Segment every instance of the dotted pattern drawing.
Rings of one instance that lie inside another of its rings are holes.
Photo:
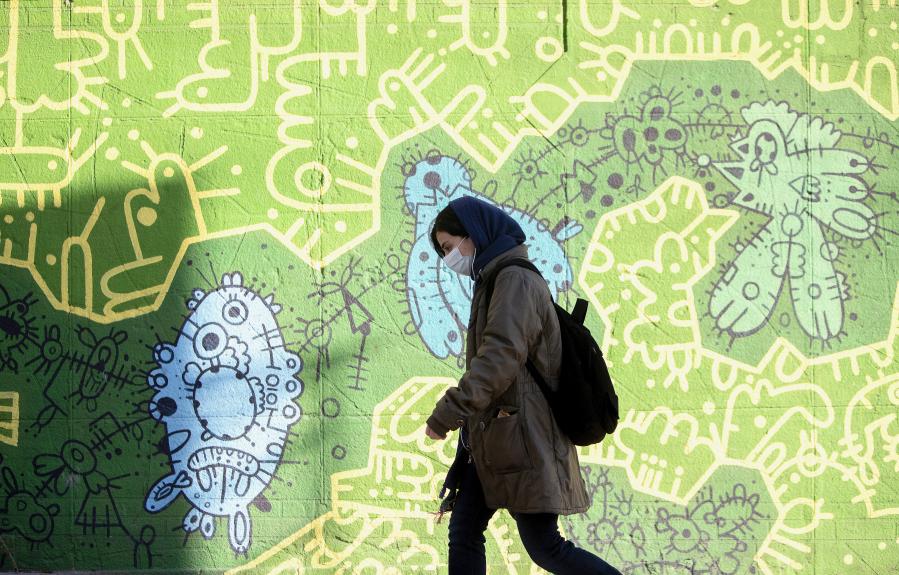
[[[730,81],[725,64],[705,64],[647,66],[647,79],[629,81],[622,91],[618,107],[584,106],[554,136],[541,142],[523,142],[522,149],[490,181],[512,181],[511,189],[497,188],[495,199],[504,205],[525,206],[542,221],[573,221],[586,226],[611,209],[643,198],[671,174],[682,174],[701,183],[714,207],[737,209],[743,220],[727,234],[719,269],[703,279],[701,325],[711,347],[747,361],[758,361],[760,341],[768,345],[781,333],[810,354],[855,347],[871,339],[861,325],[887,329],[887,319],[879,310],[890,304],[892,276],[866,277],[862,269],[872,261],[890,257],[897,233],[897,197],[890,178],[897,149],[884,137],[889,125],[869,115],[848,113],[848,103],[827,99],[813,102],[817,112],[801,113],[804,96],[799,78],[787,74],[758,88],[744,81]],[[585,241],[575,236],[565,243],[566,256],[585,249]],[[754,73],[746,64],[735,64],[745,68],[747,79]],[[762,271],[770,260],[780,263]]]
[[[762,572],[799,568],[810,561],[804,555],[823,551],[814,545],[815,530],[837,527],[836,516],[855,517],[884,525],[898,512],[889,500],[891,488],[865,470],[892,467],[895,417],[889,415],[875,426],[886,425],[884,450],[860,447],[861,435],[840,422],[854,420],[859,399],[850,400],[862,372],[870,390],[890,385],[897,319],[894,299],[888,340],[878,344],[808,359],[786,340],[778,339],[757,365],[744,364],[705,348],[699,331],[694,286],[713,267],[718,239],[738,219],[735,211],[710,208],[699,184],[673,177],[645,200],[606,214],[597,225],[579,280],[606,325],[604,346],[613,369],[623,370],[640,402],[625,416],[612,444],[591,448],[587,460],[624,467],[632,484],[663,499],[685,503],[701,490],[715,470],[731,462],[760,471],[779,514],[755,559]],[[864,544],[864,550],[836,543],[831,560],[847,565],[860,558],[883,553],[887,546]],[[680,407],[677,398],[688,395],[702,397],[701,411]],[[672,326],[662,339],[649,327],[664,316]],[[631,249],[637,236],[643,239],[643,248]],[[664,273],[666,282],[652,278]]]
[[[264,298],[243,285],[241,273],[223,274],[221,286],[207,293],[197,288],[186,305],[190,311],[174,344],[160,343],[152,350],[159,367],[150,372],[147,382],[156,392],[149,404],[150,415],[166,427],[173,472],[159,479],[146,496],[146,510],[155,513],[169,506],[178,495],[183,495],[193,506],[182,521],[187,534],[199,530],[207,540],[215,534],[217,516],[227,518],[229,543],[236,554],[245,554],[251,545],[251,519],[247,506],[260,497],[275,475],[292,425],[300,419],[302,410],[293,400],[303,393],[303,383],[294,377],[303,367],[299,356],[287,350],[275,315],[282,310],[271,295]]]
[[[404,176],[403,193],[406,208],[415,218],[415,239],[411,246],[406,273],[408,280],[407,291],[411,320],[406,332],[417,331],[426,345],[436,357],[443,358],[451,355],[458,358],[461,366],[464,359],[463,344],[472,294],[471,280],[449,270],[435,254],[430,238],[430,227],[438,213],[452,201],[465,195],[473,196],[496,205],[489,192],[496,194],[497,182],[492,180],[486,184],[488,195],[472,190],[470,171],[457,160],[432,149],[421,160],[409,160],[399,167]],[[500,206],[520,225],[527,239],[530,258],[539,266],[554,298],[561,292],[569,289],[573,282],[573,275],[561,243],[575,235],[583,229],[576,221],[565,220],[550,229],[533,215],[516,209]]]
[[[878,232],[878,216],[862,202],[871,194],[864,177],[864,173],[875,168],[869,159],[855,152],[836,148],[842,134],[821,118],[798,113],[785,104],[770,101],[750,105],[742,114],[748,125],[748,134],[732,143],[738,159],[716,165],[737,189],[733,202],[771,219],[740,252],[716,284],[709,303],[709,311],[719,328],[734,336],[752,333],[768,321],[786,282],[796,317],[802,329],[809,337],[826,341],[839,335],[843,329],[845,301],[849,298],[844,274],[837,272],[834,264],[839,260],[840,247],[824,237],[826,231],[860,242],[885,235]],[[749,278],[763,269],[768,276]]]
[[[837,12],[828,3],[752,2],[731,4],[725,14],[711,2],[686,2],[650,12],[622,0],[595,6],[583,0],[563,14],[560,5],[521,5],[498,0],[488,8],[466,0],[442,3],[433,11],[419,10],[414,0],[377,9],[374,3],[311,6],[295,0],[279,1],[269,11],[249,3],[226,7],[219,2],[119,7],[93,1],[70,3],[57,0],[41,10],[15,0],[3,13],[9,39],[2,63],[7,69],[2,101],[12,144],[0,150],[0,197],[5,201],[0,256],[4,265],[28,268],[43,293],[57,308],[107,322],[157,310],[188,245],[226,235],[264,229],[313,268],[325,267],[381,229],[380,180],[391,147],[438,125],[479,164],[496,171],[527,135],[549,136],[559,131],[580,103],[616,101],[636,62],[682,60],[747,60],[770,80],[792,70],[816,90],[852,90],[876,113],[893,121],[899,113],[894,56],[897,32],[892,3],[873,2],[869,12],[848,3]],[[630,161],[651,164],[683,143],[675,119],[640,116],[625,117],[611,139]],[[655,152],[631,139],[637,126],[648,121],[665,125]],[[500,82],[473,81],[469,72],[472,56],[488,71],[518,69],[536,72],[503,76]],[[32,132],[33,119],[66,124],[75,122],[62,139]],[[74,191],[102,176],[119,190],[88,199]],[[223,130],[218,118],[255,117],[253,130]],[[139,127],[146,118],[170,120],[148,140]],[[167,63],[176,38],[185,56],[173,73]],[[339,114],[328,114],[318,89],[334,95]],[[74,212],[80,216],[59,235],[56,224]],[[346,134],[324,146],[319,135],[335,130]],[[177,236],[158,241],[159,229],[177,229]],[[126,250],[109,250],[112,237],[126,242]],[[65,64],[54,61],[56,54],[68,54]],[[370,84],[371,95],[352,88]],[[276,134],[273,143],[258,134]]]
[[[698,0],[588,2],[279,0],[271,3],[67,0],[33,3],[11,0],[0,10],[0,571],[225,569],[233,573],[429,573],[446,568],[446,522],[434,523],[439,488],[456,445],[425,440],[422,426],[434,403],[460,376],[471,283],[447,271],[426,240],[435,214],[452,199],[470,194],[495,204],[519,221],[554,298],[569,309],[577,296],[590,301],[587,321],[612,366],[624,408],[619,432],[580,454],[593,505],[587,513],[562,519],[564,534],[629,573],[879,573],[896,571],[896,479],[899,469],[896,362],[899,207],[895,131],[899,113],[899,13],[895,1]],[[507,513],[498,513],[487,530],[490,573],[536,573]]]

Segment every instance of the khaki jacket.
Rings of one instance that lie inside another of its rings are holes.
[[[449,390],[438,402],[427,423],[436,432],[442,434],[466,424],[472,454],[488,507],[507,509],[512,512],[570,514],[584,512],[590,505],[580,472],[577,452],[570,440],[559,430],[543,394],[525,366],[529,356],[550,387],[557,387],[561,355],[559,325],[545,280],[533,272],[519,267],[506,267],[497,276],[489,312],[485,309],[486,285],[498,264],[506,259],[527,257],[527,247],[520,245],[499,255],[484,267],[473,297],[467,337],[466,362],[467,370],[456,387]],[[496,417],[501,409],[510,416]]]

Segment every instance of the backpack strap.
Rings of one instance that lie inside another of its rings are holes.
[[[572,318],[579,324],[583,325],[585,321],[588,308],[588,304],[587,300],[581,298],[577,298],[575,305],[571,313]]]
[[[529,260],[521,258],[515,258],[499,263],[485,286],[486,292],[486,303],[485,307],[488,311],[493,294],[495,281],[501,270],[511,266],[526,268],[543,277],[541,273]],[[540,374],[530,357],[528,357],[526,363],[527,368],[545,396],[548,398],[552,392],[542,375]],[[583,309],[586,313],[586,304]]]
[[[539,270],[529,260],[521,258],[517,258],[503,261],[497,265],[493,274],[485,286],[486,292],[486,307],[489,309],[490,302],[493,294],[495,281],[500,271],[508,267],[522,267],[530,270],[542,276]]]

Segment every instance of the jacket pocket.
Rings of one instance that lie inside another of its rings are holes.
[[[535,445],[538,457],[548,457],[553,453],[557,460],[563,461],[567,459],[569,451],[570,439],[561,432],[550,407],[542,391],[537,390],[524,394],[523,402],[529,415],[527,431],[531,433],[531,445]]]
[[[485,463],[490,470],[497,474],[506,474],[524,471],[532,468],[531,460],[524,433],[522,415],[517,407],[507,406],[498,406],[494,415],[490,420],[483,433],[485,452]]]

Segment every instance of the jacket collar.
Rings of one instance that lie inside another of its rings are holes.
[[[496,273],[495,270],[500,263],[511,259],[523,258],[528,259],[528,250],[526,244],[520,244],[498,255],[485,265],[478,274],[475,283],[480,284],[488,280]]]

